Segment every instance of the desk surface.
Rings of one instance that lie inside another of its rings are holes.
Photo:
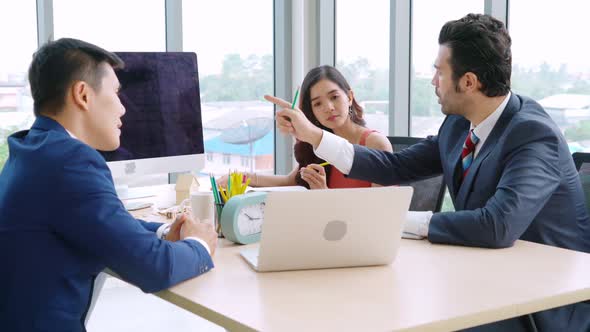
[[[156,294],[162,298],[228,329],[275,331],[324,330],[356,331],[363,330],[444,331],[470,327],[576,302],[590,299],[590,255],[519,240],[512,248],[496,250],[430,244],[426,241],[403,240],[396,262],[389,266],[266,273],[257,273],[240,257],[239,251],[247,246],[227,246],[218,249],[214,260],[216,268],[208,273]]]
[[[590,254],[571,251],[524,241],[517,241],[514,247],[500,250],[437,245],[424,241],[403,240],[396,261],[390,266],[264,273],[257,273],[240,257],[239,251],[250,246],[236,246],[223,239],[219,244],[214,260],[215,267],[212,271],[155,294],[164,299],[230,330],[296,331],[305,330],[332,330],[349,331],[372,330],[415,331],[445,331],[466,328],[590,299]],[[169,186],[162,186],[162,193],[157,200],[164,206],[174,200]],[[153,210],[146,209],[133,213],[137,217],[157,221],[163,221]]]

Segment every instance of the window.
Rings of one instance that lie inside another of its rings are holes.
[[[464,0],[455,0],[450,2],[422,0],[413,0],[412,5],[412,41],[410,109],[410,136],[423,137],[436,134],[444,118],[437,100],[431,81],[434,74],[433,65],[438,52],[438,36],[441,28],[447,21],[458,19],[469,13],[483,13],[484,7],[484,1]]]
[[[253,2],[237,0],[223,1],[183,1],[183,47],[185,51],[193,51],[198,55],[205,150],[212,153],[224,153],[223,164],[208,162],[203,172],[218,175],[227,174],[230,162],[230,156],[246,156],[274,160],[274,123],[273,104],[264,101],[263,94],[273,94],[273,0],[260,0]],[[255,171],[274,174],[274,162],[257,164]]]
[[[336,6],[336,66],[342,73],[349,83],[359,104],[363,107],[368,128],[374,129],[387,134],[389,130],[388,110],[389,98],[389,33],[390,27],[389,0],[372,0],[363,2],[347,1],[337,1]]]
[[[97,45],[110,51],[166,51],[165,24],[165,0],[103,0],[99,1],[87,0],[54,0],[53,3],[55,39],[66,37],[77,38]]]
[[[0,171],[3,167],[8,156],[7,137],[15,131],[29,128],[34,120],[33,103],[28,82],[27,71],[33,54],[37,47],[36,1],[32,0],[5,2],[0,2],[0,31],[2,31],[2,39],[3,49],[0,64]]]
[[[209,162],[213,162],[214,158],[214,154],[212,153],[206,153],[206,160]]]
[[[509,27],[512,40],[513,69],[512,74],[512,91],[537,100],[551,116],[565,135],[571,152],[590,151],[590,60],[590,45],[584,36],[584,32],[590,30],[590,23],[587,19],[587,14],[590,9],[590,2],[565,0],[557,5],[553,2],[521,1],[510,1],[510,18]],[[535,14],[531,16],[533,6]]]
[[[241,156],[240,160],[241,162],[241,166],[245,169],[249,167],[250,165],[250,158],[247,156]]]

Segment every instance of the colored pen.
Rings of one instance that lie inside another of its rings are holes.
[[[216,204],[220,204],[220,198],[217,192],[217,187],[214,178],[212,174],[210,174],[210,180],[212,189],[212,193],[214,197],[214,200]]]
[[[230,196],[231,198],[231,186],[232,178],[232,174],[230,170],[228,170],[228,180],[226,186],[229,198]]]
[[[298,86],[294,97],[294,98],[291,108],[291,109],[295,109],[295,107],[297,100],[299,92],[299,88]]]
[[[224,204],[223,200],[219,190],[220,186],[217,183],[215,178],[213,178],[214,186],[215,184],[215,190],[214,190],[216,197],[217,195],[217,200],[219,204]]]
[[[324,167],[331,164],[328,162],[324,162],[318,165]]]

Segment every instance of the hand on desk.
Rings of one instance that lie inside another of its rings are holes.
[[[175,242],[180,240],[180,232],[182,224],[189,218],[186,214],[180,214],[171,225],[165,239],[172,242]]]
[[[425,237],[415,234],[407,232],[403,231],[405,232],[402,232],[402,238],[407,239],[421,240],[425,239]]]
[[[196,221],[189,217],[185,215],[184,220],[180,228],[179,238],[182,240],[188,237],[196,237],[206,242],[209,248],[211,256],[214,255],[217,244],[218,235],[214,228],[212,224],[205,220],[201,222],[197,219]],[[169,231],[172,232],[172,229]]]
[[[403,229],[402,238],[411,239],[425,239],[428,234],[429,223],[433,213],[429,211],[408,211],[407,215],[407,219]]]

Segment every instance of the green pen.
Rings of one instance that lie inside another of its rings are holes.
[[[299,92],[299,88],[298,86],[294,97],[294,98],[291,108],[291,109],[295,109],[295,107],[297,100]]]

